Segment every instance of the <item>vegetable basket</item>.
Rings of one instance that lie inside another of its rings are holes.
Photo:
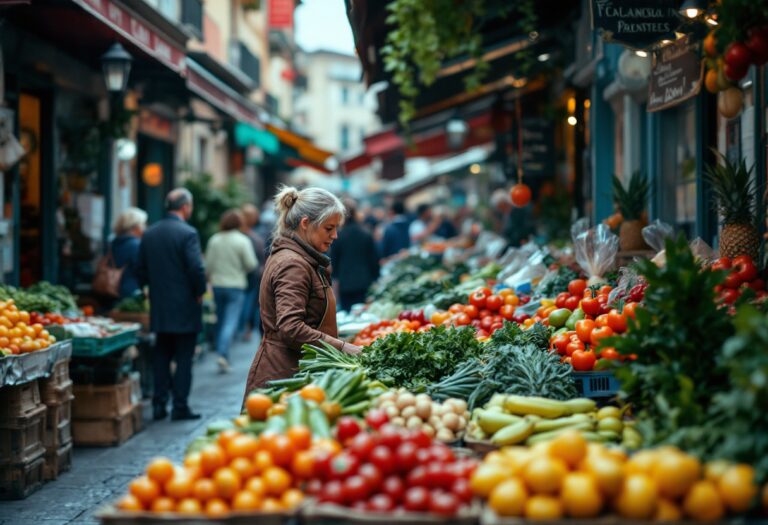
[[[573,375],[578,393],[581,397],[592,398],[606,398],[615,396],[618,392],[620,388],[620,384],[611,371],[594,371],[592,372],[574,372]]]
[[[95,357],[102,356],[138,343],[138,329],[133,329],[120,332],[111,336],[101,338],[89,337],[72,339],[73,349],[73,356],[84,357]]]

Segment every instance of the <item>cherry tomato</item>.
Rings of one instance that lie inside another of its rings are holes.
[[[464,312],[462,312],[471,318],[469,319],[476,319],[478,316],[479,310],[477,306],[471,304],[464,307]]]
[[[730,270],[732,266],[732,263],[729,257],[721,257],[712,264],[712,270]]]
[[[459,303],[456,303],[450,306],[448,311],[451,313],[462,313],[464,309],[464,305]]]
[[[330,463],[330,473],[332,479],[345,479],[357,473],[360,463],[356,456],[347,451],[344,451],[333,457]]]
[[[319,500],[322,502],[326,502],[338,504],[344,504],[345,500],[343,486],[342,482],[337,480],[333,480],[324,484],[320,494]]]
[[[414,512],[423,512],[430,509],[431,500],[429,491],[425,488],[420,486],[412,487],[407,490],[404,497],[404,506],[406,510]]]
[[[385,424],[389,422],[389,418],[384,410],[378,409],[371,409],[366,416],[366,422],[371,428],[375,429],[379,429]],[[369,436],[371,439],[373,442],[373,437]]]
[[[563,308],[565,307],[565,303],[568,298],[570,298],[570,294],[567,292],[562,292],[556,296],[555,302],[555,306],[557,306],[557,308]]]
[[[727,275],[723,283],[726,288],[730,289],[734,289],[734,290],[738,288],[742,281],[738,274],[734,271],[733,271]]]
[[[503,328],[503,323],[501,322],[494,322],[491,326],[490,328],[491,332],[495,332],[495,331],[500,329]]]
[[[724,289],[720,294],[717,301],[727,304],[733,304],[739,298],[740,294],[737,290],[731,289]]]
[[[757,292],[765,290],[765,282],[762,278],[757,278],[748,283],[748,286]]]
[[[593,370],[596,361],[596,357],[594,351],[575,350],[571,356],[571,363],[575,371],[589,371]]]
[[[493,312],[497,312],[501,307],[504,303],[503,298],[495,295],[491,295],[486,298],[486,307]]]
[[[430,479],[427,473],[427,466],[422,464],[412,469],[408,474],[406,480],[408,487],[429,486]]]
[[[358,475],[352,475],[343,482],[343,496],[346,502],[352,503],[367,499],[369,492],[369,488],[366,479]]]
[[[470,487],[469,481],[464,477],[462,477],[455,480],[451,488],[451,493],[455,495],[462,501],[465,503],[471,503],[473,498],[473,493]]]
[[[400,444],[395,454],[397,463],[398,470],[402,472],[407,472],[416,464],[418,447],[414,443],[406,441]]]
[[[379,429],[379,439],[381,444],[387,447],[394,452],[403,440],[404,434],[404,430],[391,424],[386,424]]]
[[[493,324],[493,320],[492,316],[487,316],[482,318],[481,323],[481,328],[486,331],[490,331]]]
[[[353,417],[346,416],[339,419],[337,423],[337,440],[342,443],[358,434],[362,430],[358,421]]]
[[[465,313],[460,313],[456,318],[454,323],[458,326],[466,326],[470,324],[471,322],[471,318]]]
[[[576,322],[575,325],[577,336],[580,341],[584,343],[588,343],[590,342],[592,330],[596,327],[595,321],[584,319]]]
[[[558,354],[562,355],[566,355],[566,348],[570,340],[565,334],[559,334],[553,338],[552,343],[552,347],[556,350]]]
[[[395,507],[396,503],[390,495],[386,494],[376,494],[369,500],[365,509],[374,512],[388,512],[392,511]]]
[[[469,300],[470,304],[474,306],[480,310],[486,308],[486,296],[482,292],[478,291],[473,293],[469,296]]]
[[[366,481],[368,487],[369,493],[374,493],[378,491],[382,483],[383,477],[381,471],[374,465],[370,463],[366,463],[361,466],[358,471],[358,475]]]
[[[579,297],[575,296],[570,296],[565,302],[563,307],[573,311],[577,309],[581,300]]]
[[[396,502],[400,502],[405,494],[405,485],[401,478],[397,476],[389,476],[383,481],[381,488],[383,493],[388,495]]]
[[[452,516],[457,513],[460,505],[459,499],[451,493],[439,491],[433,491],[430,498],[429,511],[444,516]]]
[[[506,304],[501,307],[500,312],[501,316],[506,320],[511,321],[513,318],[516,307],[508,304]]]
[[[596,328],[592,331],[591,338],[591,343],[596,347],[600,347],[600,341],[605,338],[612,336],[614,333],[612,329],[608,326],[605,326]]]
[[[587,287],[587,281],[583,279],[575,279],[569,282],[567,287],[570,294],[574,296],[583,296],[584,291]]]
[[[758,270],[750,256],[739,256],[733,259],[733,271],[739,278],[743,282],[749,282],[756,278],[758,274]]]

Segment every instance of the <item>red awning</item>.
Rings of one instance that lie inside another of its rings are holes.
[[[364,139],[366,153],[371,157],[384,156],[404,148],[405,144],[402,138],[396,133],[394,129],[390,129],[370,136]]]
[[[73,0],[74,2],[146,53],[164,64],[172,70],[184,76],[186,72],[186,57],[185,50],[167,38],[159,31],[142,18],[117,2],[112,0]]]
[[[255,104],[230,88],[215,76],[193,60],[188,59],[187,80],[187,87],[194,93],[221,111],[232,117],[235,121],[244,122],[252,125],[261,126],[257,111],[258,109]]]

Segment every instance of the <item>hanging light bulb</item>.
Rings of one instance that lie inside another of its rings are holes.
[[[703,12],[705,8],[700,0],[685,0],[681,6],[679,12],[684,16],[689,19],[694,19],[700,16]]]

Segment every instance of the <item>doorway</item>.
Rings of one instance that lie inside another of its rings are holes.
[[[137,191],[138,205],[148,213],[148,223],[152,224],[164,216],[164,198],[173,187],[175,181],[174,170],[174,145],[164,141],[156,139],[144,134],[138,134]]]

